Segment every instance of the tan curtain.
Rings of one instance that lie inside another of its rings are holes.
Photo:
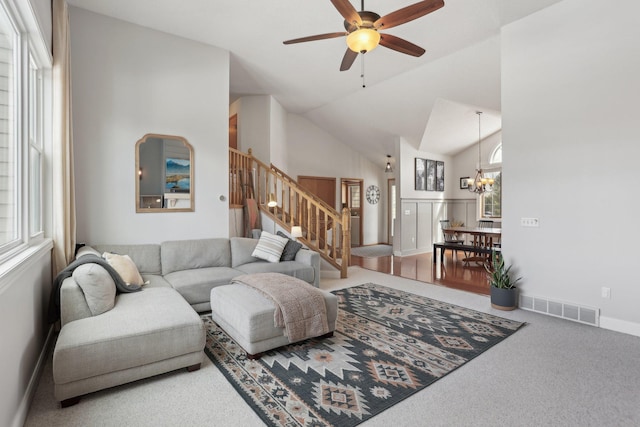
[[[69,19],[68,6],[65,0],[53,0],[53,141],[53,159],[52,163],[53,181],[53,224],[52,237],[54,242],[53,257],[53,265],[55,275],[72,261],[74,256],[76,240],[76,222],[74,176],[73,171],[72,117],[71,94]]]

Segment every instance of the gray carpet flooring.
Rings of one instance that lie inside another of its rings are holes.
[[[502,312],[491,308],[487,297],[387,275],[351,266],[348,279],[340,280],[337,272],[323,272],[321,288],[331,290],[372,282],[528,323],[515,334],[430,386],[361,425],[365,427],[382,426],[640,426],[640,338],[521,310]],[[61,410],[53,396],[51,357],[45,367],[26,421],[25,426],[257,426],[264,425],[206,356],[202,369],[192,374],[182,370],[84,396],[78,405]]]
[[[372,258],[384,256],[389,256],[393,254],[393,247],[390,245],[379,244],[381,245],[373,245],[367,246],[355,247],[351,249],[351,255],[354,255],[368,258]]]

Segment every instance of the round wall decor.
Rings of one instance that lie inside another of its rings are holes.
[[[367,201],[371,204],[375,204],[379,202],[380,196],[380,190],[378,186],[374,185],[371,185],[367,188],[366,193],[366,197]]]

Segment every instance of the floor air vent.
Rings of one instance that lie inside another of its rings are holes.
[[[545,298],[520,294],[519,308],[526,310],[537,312],[578,322],[595,326],[599,326],[599,309],[591,307],[581,306],[573,304],[551,300]]]

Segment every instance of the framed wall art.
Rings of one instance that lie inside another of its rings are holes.
[[[460,180],[460,189],[468,189],[469,185],[468,181],[469,179],[469,177],[461,177]]]
[[[415,190],[422,191],[426,190],[426,160],[419,158],[415,158]]]
[[[444,191],[445,182],[444,181],[444,162],[442,161],[436,161],[436,191]]]
[[[436,191],[436,161],[428,159],[426,161],[426,191]]]

